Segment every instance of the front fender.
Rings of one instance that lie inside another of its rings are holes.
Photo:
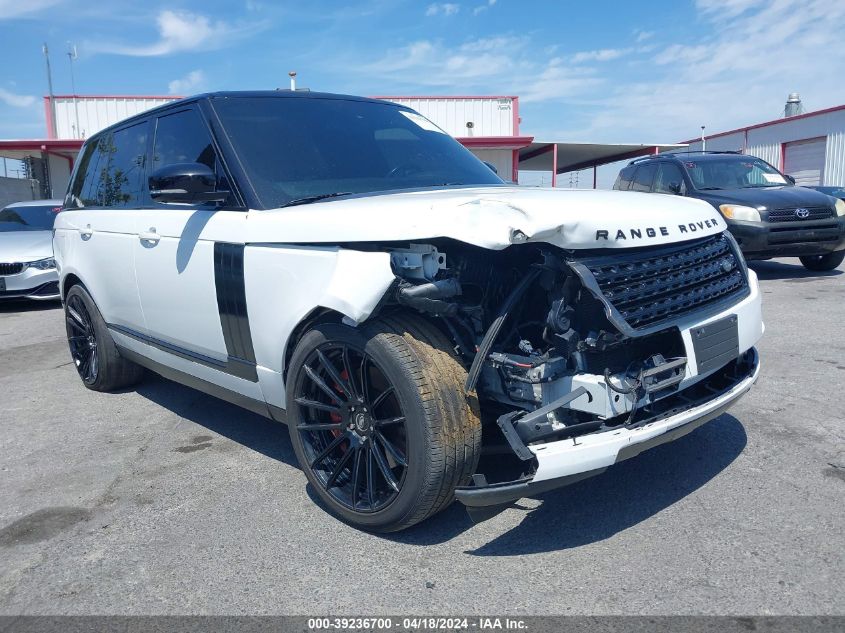
[[[355,324],[366,321],[395,280],[387,252],[366,252],[339,248],[286,245],[247,245],[245,252],[245,284],[247,308],[257,365],[282,374],[286,350],[292,333],[303,320],[316,309],[327,308],[339,313]]]

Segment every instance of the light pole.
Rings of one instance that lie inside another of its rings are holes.
[[[706,151],[706,140],[704,132],[705,131],[705,127],[703,124],[701,127],[701,136],[702,148],[702,152]]]
[[[48,90],[50,109],[50,119],[49,126],[52,130],[52,137],[57,137],[55,106],[52,81],[51,70],[48,47],[45,42],[42,49],[45,57],[48,83]]]
[[[75,112],[76,132],[77,138],[82,138],[79,122],[78,104],[77,102],[75,86],[75,81],[73,63],[78,57],[77,47],[70,42],[68,42],[68,50],[67,54],[69,59],[71,76],[72,90],[72,96]]]

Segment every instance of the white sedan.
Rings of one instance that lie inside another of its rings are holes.
[[[58,275],[53,257],[52,232],[55,219],[62,206],[62,200],[36,200],[11,204],[0,210],[0,299],[54,300],[59,298]]]

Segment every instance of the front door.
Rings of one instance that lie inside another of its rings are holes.
[[[148,197],[147,208],[140,214],[135,249],[135,271],[150,344],[174,358],[170,364],[195,376],[245,394],[260,398],[251,338],[249,334],[243,286],[243,236],[247,214],[244,210],[227,210],[228,204],[207,203],[195,205],[153,202]],[[229,186],[210,133],[200,113],[190,107],[155,118],[149,174],[169,164],[197,162],[208,165],[218,173],[218,189],[228,190]]]

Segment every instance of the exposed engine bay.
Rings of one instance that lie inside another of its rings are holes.
[[[687,312],[699,313],[748,292],[747,279],[730,237],[720,235],[662,248],[631,249],[626,255],[568,251],[546,244],[519,244],[493,252],[448,239],[391,250],[391,264],[398,279],[393,298],[397,304],[433,316],[454,342],[454,349],[468,369],[467,392],[477,392],[489,443],[485,449],[513,455],[526,462],[534,457],[528,446],[636,425],[642,418],[636,415],[677,392],[687,375],[687,353],[677,321]],[[718,331],[705,333],[725,351],[704,369],[699,358],[696,374],[716,369],[735,359],[736,325],[727,324]]]

